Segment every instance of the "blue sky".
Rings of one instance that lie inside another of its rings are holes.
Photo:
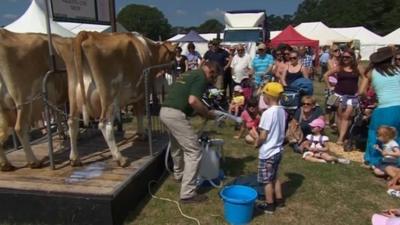
[[[169,21],[170,24],[174,26],[197,26],[208,19],[213,18],[221,19],[222,12],[226,10],[251,9],[266,9],[268,14],[282,15],[285,14],[291,14],[296,10],[298,5],[303,0],[115,0],[117,12],[126,5],[132,3],[148,5],[154,6],[161,10]],[[0,25],[7,25],[23,14],[30,4],[31,0],[0,0]]]

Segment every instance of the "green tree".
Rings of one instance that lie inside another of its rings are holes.
[[[269,29],[272,31],[282,30],[288,26],[289,25],[293,23],[293,16],[289,15],[278,16],[274,15],[269,15],[267,19]]]
[[[171,26],[168,21],[165,17],[162,12],[155,7],[151,7],[144,5],[131,4],[124,7],[119,13],[117,17],[117,21],[130,31],[135,31],[141,33],[150,38],[154,40],[159,40],[160,37],[163,40],[169,38],[171,33]]]
[[[206,21],[199,26],[197,30],[200,33],[215,33],[222,32],[224,28],[224,26],[222,23],[215,19],[211,19]]]

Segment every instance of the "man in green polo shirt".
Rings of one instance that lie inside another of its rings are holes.
[[[180,197],[182,203],[192,203],[204,201],[208,199],[206,195],[200,195],[196,193],[196,180],[198,176],[198,172],[202,155],[201,147],[198,142],[198,137],[187,118],[195,112],[204,118],[213,119],[215,116],[213,112],[209,110],[201,101],[201,97],[206,90],[208,83],[214,83],[217,76],[221,70],[218,64],[214,62],[206,62],[199,70],[189,71],[181,75],[176,82],[170,89],[165,100],[160,112],[160,119],[166,126],[170,132],[171,136],[171,153],[174,164],[174,179],[182,182],[181,186]]]

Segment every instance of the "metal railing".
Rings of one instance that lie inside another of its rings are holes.
[[[55,169],[54,158],[53,140],[53,136],[51,128],[52,124],[51,123],[51,115],[50,110],[51,112],[52,108],[55,113],[58,113],[59,109],[54,109],[54,105],[50,104],[48,97],[50,97],[48,95],[47,82],[50,76],[55,74],[67,72],[64,70],[49,70],[45,75],[42,81],[42,93],[45,110],[45,116],[47,132],[48,149],[49,157],[50,167],[53,171]],[[60,127],[58,127],[58,129],[63,129]],[[63,113],[66,115],[66,112]]]
[[[143,74],[145,85],[145,103],[147,126],[147,132],[149,149],[149,153],[152,157],[154,155],[153,146],[153,141],[154,135],[162,135],[167,133],[165,128],[159,119],[159,111],[164,100],[165,92],[165,83],[162,82],[160,86],[155,85],[154,79],[150,79],[153,78],[158,79],[152,76],[151,71],[157,69],[162,69],[166,70],[171,73],[172,79],[172,84],[175,80],[175,71],[171,70],[174,63],[172,62],[170,63],[162,64],[149,67],[143,70]],[[158,90],[159,87],[162,90]]]
[[[150,77],[155,74],[150,72],[154,71],[152,70],[161,69],[165,71],[171,72],[172,80],[172,84],[175,80],[175,73],[171,70],[173,63],[169,63],[165,64],[157,65],[144,69],[142,75],[144,80],[145,90],[145,112],[147,124],[147,131],[149,151],[149,155],[154,155],[153,146],[153,141],[155,136],[160,136],[167,133],[165,128],[159,119],[159,111],[164,100],[166,89],[164,79],[161,83],[161,85],[156,85],[154,81],[162,78]],[[45,110],[45,116],[47,132],[47,136],[49,160],[51,169],[55,169],[53,139],[53,133],[51,129],[51,111],[67,117],[67,113],[58,108],[53,104],[49,102],[47,85],[49,77],[56,74],[65,72],[65,70],[50,70],[45,75],[42,82],[42,94]]]

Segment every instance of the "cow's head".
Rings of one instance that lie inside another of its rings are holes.
[[[170,42],[163,42],[158,44],[160,45],[159,48],[158,53],[156,54],[158,57],[157,64],[162,64],[171,62],[174,59],[175,55],[175,50],[177,46],[177,44],[174,44]]]

